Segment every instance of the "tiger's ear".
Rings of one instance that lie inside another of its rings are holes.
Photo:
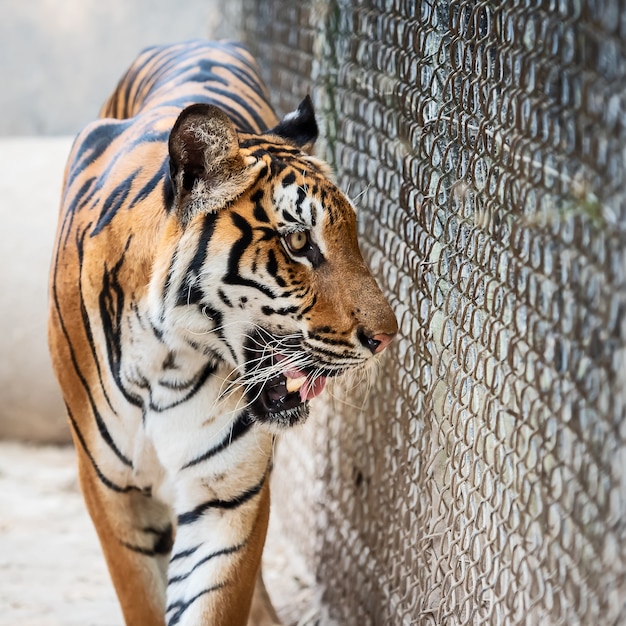
[[[183,110],[173,127],[169,139],[170,174],[174,189],[174,200],[183,222],[187,222],[197,212],[217,211],[243,193],[256,179],[257,172],[254,166],[258,161],[252,157],[245,157],[240,150],[237,133],[230,118],[220,108],[207,104],[195,104]]]
[[[277,135],[298,147],[304,151],[310,153],[318,136],[318,127],[316,122],[314,109],[312,101],[308,94],[302,101],[296,110],[286,115],[280,123],[267,133]]]

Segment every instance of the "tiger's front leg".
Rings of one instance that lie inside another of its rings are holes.
[[[203,497],[185,501],[188,506],[178,507],[176,536],[168,570],[166,616],[166,626],[216,625],[223,626],[246,626],[260,565],[269,516],[269,477],[265,473],[258,482],[249,486],[242,485],[243,491],[230,499],[222,499],[208,486]],[[201,496],[203,490],[196,492]]]
[[[162,477],[155,489],[157,497],[170,505],[175,535],[167,572],[165,622],[166,626],[247,626],[268,524],[270,500],[269,481],[273,435],[252,420],[246,411],[238,410],[239,399],[208,413],[206,407],[212,406],[218,382],[210,381],[186,403],[146,416],[146,437],[155,456],[146,461],[146,469],[161,468],[158,472]]]
[[[194,478],[195,485],[178,486],[188,497],[180,499],[175,543],[171,546],[172,526],[165,517],[166,511],[155,499],[144,495],[138,490],[125,492],[113,491],[101,482],[94,470],[94,466],[79,447],[79,466],[82,486],[88,506],[98,532],[127,625],[134,626],[192,625],[197,626],[276,626],[280,623],[264,591],[259,569],[269,514],[269,478],[264,470],[259,482],[229,500],[216,497],[215,490],[209,487],[212,478]],[[169,565],[165,566],[169,552]],[[248,622],[252,602],[252,614]]]
[[[97,532],[122,611],[127,626],[164,626],[165,586],[165,573],[169,551],[171,547],[172,528],[166,508],[148,495],[122,481],[114,482],[100,470],[103,461],[94,457],[76,426],[74,430],[81,488],[91,517]]]

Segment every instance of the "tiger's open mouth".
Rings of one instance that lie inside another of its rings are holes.
[[[283,354],[275,351],[265,350],[270,353],[255,368],[260,371],[267,370],[275,373],[262,382],[257,383],[247,390],[247,395],[249,403],[249,409],[257,420],[271,422],[279,425],[290,426],[302,421],[307,417],[309,412],[308,401],[322,393],[328,376],[322,374],[319,370],[312,368],[298,369],[289,363],[289,358]],[[281,362],[285,362],[284,370],[280,371]],[[258,353],[258,348],[252,351]]]
[[[308,415],[308,401],[317,396],[323,391],[326,383],[326,377],[320,375],[314,376],[312,372],[287,367],[283,372],[270,378],[264,383],[255,386],[249,394],[250,398],[254,398],[251,408],[256,417],[264,421],[268,420],[286,426],[292,425],[305,419]],[[284,359],[281,354],[275,354],[271,357],[275,364]]]

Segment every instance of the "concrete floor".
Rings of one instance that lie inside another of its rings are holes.
[[[0,626],[121,626],[123,622],[99,547],[96,535],[89,519],[78,488],[73,448],[65,447],[35,447],[0,442],[0,607]]]
[[[36,446],[0,441],[0,608],[0,626],[123,626],[123,620],[94,529],[86,511],[77,481],[74,449],[69,446]],[[267,587],[277,610],[288,626],[330,626],[330,621],[321,619],[315,603],[314,582],[284,538],[284,533],[271,522],[264,558],[264,574]]]

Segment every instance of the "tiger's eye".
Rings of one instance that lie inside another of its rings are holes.
[[[310,240],[308,231],[295,231],[285,235],[285,242],[290,251],[295,254],[301,254],[306,253],[310,245]]]

